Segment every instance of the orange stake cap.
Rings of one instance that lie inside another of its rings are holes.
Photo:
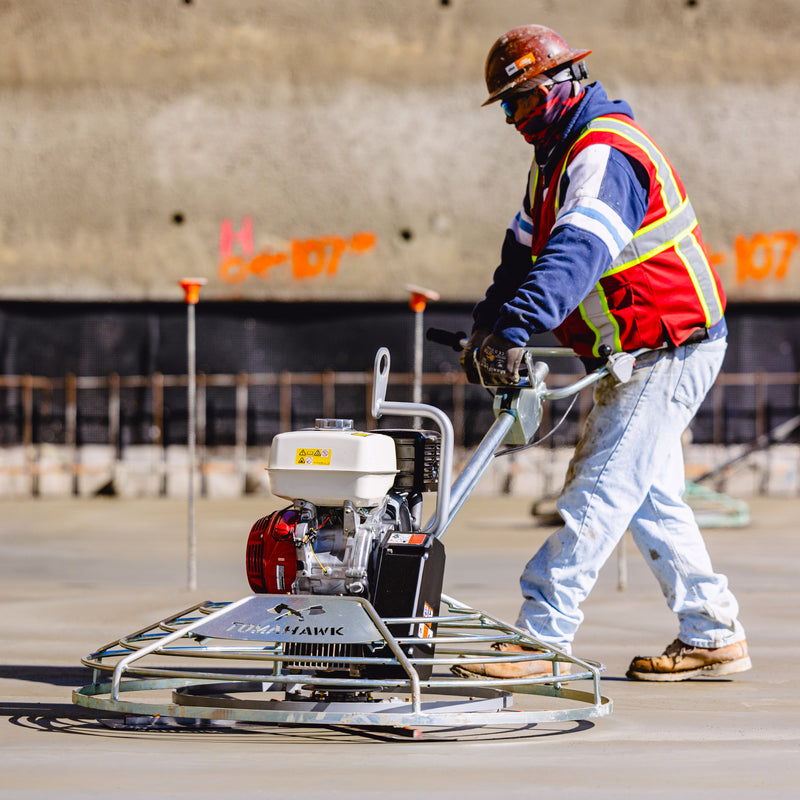
[[[407,285],[404,287],[411,295],[409,303],[411,310],[415,312],[422,312],[425,310],[427,301],[433,301],[437,300],[441,297],[437,292],[415,285]]]
[[[412,293],[409,305],[412,311],[417,312],[422,312],[426,309],[427,298],[425,295],[417,293]]]
[[[194,278],[184,278],[178,283],[184,289],[185,295],[184,299],[187,304],[197,304],[199,300],[199,295],[201,287],[207,283],[207,279],[199,277]]]

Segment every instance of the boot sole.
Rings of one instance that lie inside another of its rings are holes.
[[[533,672],[529,674],[511,675],[487,675],[473,672],[454,664],[449,670],[454,674],[462,678],[478,680],[508,680],[533,678],[554,677],[552,671]],[[562,664],[560,677],[566,677],[570,675],[570,666]]]
[[[652,672],[638,672],[630,670],[625,674],[627,678],[635,680],[661,682],[675,682],[687,680],[697,677],[717,677],[747,671],[753,666],[749,657],[742,658],[685,671],[660,673]]]

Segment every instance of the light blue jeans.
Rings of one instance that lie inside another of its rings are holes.
[[[584,616],[579,606],[595,585],[600,570],[628,529],[660,585],[669,606],[679,619],[679,639],[692,646],[720,647],[746,638],[738,619],[738,605],[723,575],[714,573],[705,544],[690,508],[682,499],[685,481],[681,436],[693,418],[719,372],[727,346],[724,338],[646,355],[637,364],[629,383],[619,384],[611,377],[604,378],[595,386],[594,405],[571,462],[557,506],[565,525],[549,537],[525,568],[520,580],[524,601],[516,624],[542,641],[568,651]]]

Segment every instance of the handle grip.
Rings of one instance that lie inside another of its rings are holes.
[[[459,352],[463,349],[463,340],[467,339],[467,335],[464,331],[453,332],[436,328],[428,328],[426,332],[426,339],[435,343],[451,347],[454,351]]]

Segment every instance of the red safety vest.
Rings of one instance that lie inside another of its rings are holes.
[[[554,332],[560,341],[584,356],[598,356],[601,345],[609,345],[615,352],[662,346],[666,337],[677,346],[699,328],[710,327],[723,318],[726,300],[719,278],[712,266],[702,238],[696,216],[680,179],[670,163],[644,131],[623,114],[597,117],[583,129],[554,171],[546,187],[534,159],[531,175],[530,193],[534,235],[532,246],[533,258],[542,250],[554,225],[560,204],[560,184],[569,163],[583,149],[593,144],[610,145],[642,164],[650,178],[649,203],[642,225],[585,298]]]

